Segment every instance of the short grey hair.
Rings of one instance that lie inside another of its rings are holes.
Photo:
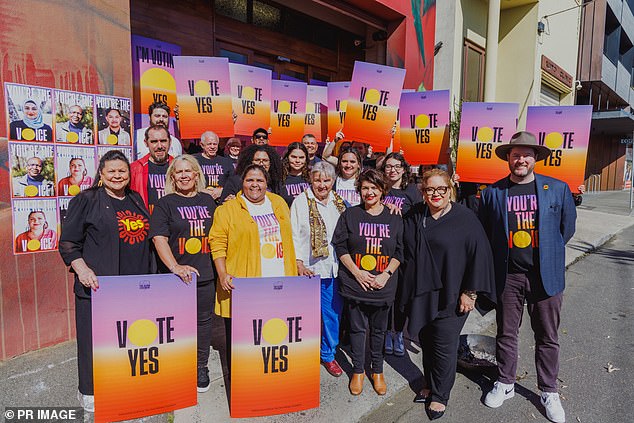
[[[316,163],[311,167],[309,171],[311,180],[311,182],[314,174],[322,174],[333,179],[336,179],[336,172],[334,166],[328,162],[323,160]]]
[[[219,137],[218,136],[215,132],[211,131],[206,131],[202,133],[200,138],[202,143],[203,139],[209,139],[214,138],[218,141],[219,141]]]

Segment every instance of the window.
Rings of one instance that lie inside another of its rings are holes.
[[[484,68],[485,64],[484,59],[484,50],[480,47],[465,39],[464,47],[463,62],[462,89],[462,101],[477,102],[483,101],[484,95]]]
[[[247,22],[247,0],[215,0],[214,5],[216,12],[224,16],[232,18],[245,23]]]
[[[218,56],[220,57],[224,57],[228,58],[230,63],[247,64],[248,62],[248,58],[246,55],[231,51],[220,48]]]

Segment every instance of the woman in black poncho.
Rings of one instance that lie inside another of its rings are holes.
[[[463,206],[451,201],[453,190],[450,176],[444,170],[434,169],[423,174],[423,191],[425,203],[419,203],[412,208],[405,218],[404,241],[405,284],[400,300],[401,306],[409,310],[408,333],[418,334],[423,351],[423,364],[425,385],[417,400],[426,403],[426,411],[431,421],[443,416],[455,378],[459,335],[470,311],[474,309],[476,301],[493,300],[494,287],[493,261],[489,243],[483,229],[474,213]]]

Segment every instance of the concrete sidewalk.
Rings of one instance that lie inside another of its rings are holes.
[[[69,342],[20,356],[0,364],[0,403],[1,407],[14,406],[78,406],[76,398],[77,377],[75,343]],[[388,386],[388,394],[384,397],[377,396],[367,380],[361,396],[353,397],[348,393],[348,377],[333,378],[322,367],[321,372],[321,407],[303,412],[247,420],[251,422],[293,422],[297,421],[324,422],[355,422],[384,403],[390,401],[389,397],[407,386],[416,391],[422,375],[420,349],[407,341],[408,353],[404,358],[386,357],[385,375]],[[634,216],[629,208],[629,194],[625,192],[608,192],[585,195],[583,204],[578,209],[577,231],[567,248],[566,260],[568,265],[600,246],[622,230],[634,224]],[[214,323],[214,336],[209,366],[212,382],[210,391],[198,395],[199,404],[194,407],[175,411],[173,421],[181,423],[206,422],[224,422],[230,420],[227,397],[226,368],[224,357],[224,328],[218,318]],[[494,335],[493,328],[494,317],[492,312],[483,318],[472,312],[462,332]],[[342,351],[337,358],[346,372],[351,373],[350,359]],[[166,422],[172,420],[171,415],[160,415],[138,420],[149,422]]]

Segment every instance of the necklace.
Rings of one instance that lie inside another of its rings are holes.
[[[441,214],[434,220],[437,220],[444,216],[449,210],[451,205],[451,202],[450,202],[442,209]],[[429,206],[427,206],[426,210],[425,208],[425,213],[423,221],[423,227],[426,228],[426,220],[429,215]]]

